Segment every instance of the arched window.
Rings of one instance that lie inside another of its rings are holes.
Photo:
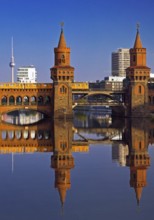
[[[60,148],[63,152],[64,151],[67,149],[67,142],[65,141],[61,141],[60,144]]]
[[[43,98],[44,97],[40,96],[38,98],[38,105],[42,105],[43,103]]]
[[[23,133],[23,137],[24,139],[28,139],[29,135],[28,130],[24,130]]]
[[[8,137],[11,141],[14,137],[14,131],[12,130],[10,131],[8,131]]]
[[[51,102],[51,98],[48,96],[46,96],[45,99],[45,104],[50,104]]]
[[[27,96],[26,95],[23,99],[24,106],[25,105],[29,105],[29,97]]]
[[[136,60],[136,57],[137,56],[133,55],[133,62],[137,61]]]
[[[9,105],[14,105],[15,103],[15,98],[12,96],[10,96],[9,99]]]
[[[36,134],[35,130],[31,130],[30,136],[33,140],[34,138],[35,140]]]
[[[142,88],[139,84],[138,91],[138,93],[141,94],[142,92]]]
[[[63,53],[61,57],[61,62],[64,63],[65,63],[65,55]]]
[[[30,102],[32,105],[36,105],[36,97],[34,96],[33,95],[30,99]]]
[[[5,96],[3,96],[1,101],[2,105],[7,105],[7,97]]]
[[[37,137],[39,141],[40,140],[43,138],[43,132],[42,131],[38,131]]]
[[[149,96],[149,104],[151,104],[151,100],[152,102],[151,97],[151,96]]]
[[[50,135],[50,132],[49,131],[45,131],[44,133],[44,137],[46,140],[49,139]]]
[[[7,137],[7,132],[2,130],[1,134],[2,140],[5,140]]]
[[[139,148],[141,151],[142,145],[141,140],[139,143]]]
[[[66,94],[67,92],[67,90],[66,85],[65,87],[64,85],[60,87],[60,94]]]
[[[18,131],[15,131],[15,135],[18,140],[21,139],[22,134],[20,130],[16,130]]]
[[[16,104],[18,105],[22,105],[22,98],[23,97],[19,96],[17,97],[16,98]]]

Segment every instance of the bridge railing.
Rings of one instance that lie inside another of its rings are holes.
[[[52,83],[13,83],[9,82],[11,83],[0,83],[0,89],[13,89],[11,88],[16,89],[24,89],[37,88],[41,88],[39,89],[43,88],[47,88],[49,89],[53,88],[53,87]]]
[[[122,92],[123,94],[124,90],[125,89],[116,90],[118,89],[104,88],[89,88],[89,91],[105,91],[103,92],[108,91],[110,92],[111,90],[112,92],[121,93]]]

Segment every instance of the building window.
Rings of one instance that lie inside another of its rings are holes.
[[[51,102],[51,98],[48,96],[46,96],[45,99],[45,104],[50,104]]]
[[[67,93],[67,89],[64,85],[60,87],[60,94],[66,94]]]
[[[141,95],[142,91],[142,87],[140,85],[138,88],[138,91]]]
[[[33,95],[30,99],[30,101],[31,105],[35,105],[36,103],[36,97],[34,96]]]
[[[151,96],[149,96],[149,104],[153,103],[152,102],[151,100]]]
[[[60,144],[60,148],[63,152],[64,151],[67,149],[67,142],[65,141],[61,141]]]
[[[23,99],[24,106],[25,105],[29,105],[29,97],[27,96],[26,95]]]
[[[16,99],[16,104],[18,105],[22,105],[22,100],[21,96],[18,96]]]
[[[44,97],[40,96],[38,98],[38,105],[43,105],[43,98]]]
[[[12,96],[10,96],[9,99],[9,105],[14,105],[15,103],[15,98]]]
[[[3,96],[1,101],[2,105],[7,105],[7,97],[5,96]]]
[[[142,145],[141,140],[139,143],[139,148],[141,151]]]

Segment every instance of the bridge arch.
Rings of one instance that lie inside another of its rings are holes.
[[[114,97],[113,96],[113,95],[105,93],[95,92],[91,92],[87,94],[84,94],[77,99],[78,100],[87,100],[89,101],[94,100],[98,102],[98,101],[102,102],[106,101],[107,102],[115,102],[118,100]]]
[[[15,100],[14,96],[10,96],[9,99],[9,105],[14,105],[15,104]]]
[[[8,131],[8,138],[11,140],[15,139],[14,138],[14,132],[15,131],[12,130]]]
[[[43,96],[38,96],[38,105],[43,105],[43,100],[44,102]]]
[[[3,105],[7,105],[7,97],[5,96],[3,96],[1,100],[1,104]]]
[[[23,133],[23,137],[24,139],[28,139],[29,138],[29,134],[28,130],[24,130]]]
[[[37,102],[36,96],[31,96],[30,99],[30,103],[31,105],[35,105]]]
[[[29,105],[29,97],[28,96],[24,96],[23,101],[24,106],[25,105]]]
[[[31,130],[30,135],[31,139],[35,139],[36,137],[36,131],[35,130]]]
[[[50,96],[45,96],[44,103],[45,104],[50,104],[51,103],[51,99]]]
[[[16,140],[20,140],[22,138],[22,134],[20,130],[16,130],[18,131],[15,131],[15,137],[18,139]]]
[[[16,99],[16,105],[22,105],[22,97],[21,96],[17,96]]]

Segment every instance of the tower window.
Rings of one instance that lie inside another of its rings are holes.
[[[137,61],[136,60],[136,57],[137,56],[133,55],[133,62]]]
[[[66,151],[64,150],[67,149],[67,142],[63,141],[60,142],[60,147],[62,151]]]
[[[142,91],[142,87],[140,85],[138,88],[138,91],[141,95]]]
[[[60,94],[66,94],[67,93],[67,89],[64,85],[60,87]]]
[[[65,63],[65,56],[63,54],[61,57],[61,62],[64,63]]]
[[[140,140],[139,145],[139,149],[143,148],[142,147],[142,144]]]

